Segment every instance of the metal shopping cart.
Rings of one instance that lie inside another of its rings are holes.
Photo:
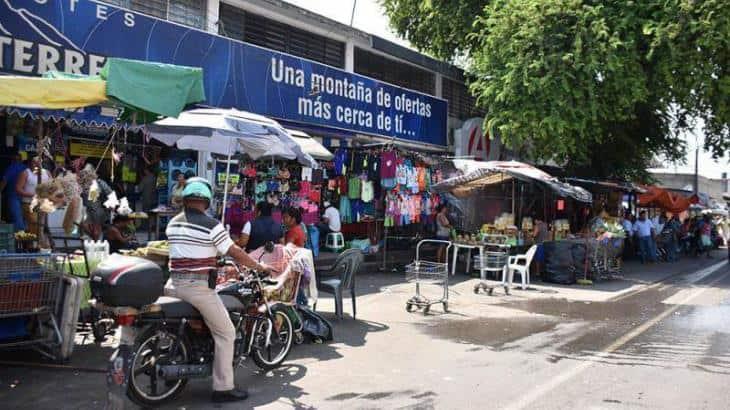
[[[54,360],[59,359],[59,354],[63,340],[56,316],[59,306],[62,293],[62,256],[57,254],[0,254],[0,322],[7,323],[13,321],[21,323],[16,334],[4,335],[0,343],[0,349],[29,347]]]
[[[479,293],[480,289],[492,296],[494,288],[488,281],[488,276],[492,275],[498,282],[500,279],[500,275],[502,275],[502,283],[506,294],[510,293],[504,281],[504,270],[508,262],[511,246],[507,243],[507,237],[500,235],[488,235],[485,239],[478,255],[474,257],[473,265],[480,273],[480,282],[474,286],[474,293]]]
[[[416,247],[416,257],[414,261],[405,267],[406,277],[407,282],[416,283],[416,294],[406,302],[406,311],[411,312],[415,306],[419,311],[422,307],[424,315],[428,313],[431,305],[441,303],[445,312],[448,312],[448,262],[444,263],[420,260],[420,248],[425,243],[437,244],[439,246],[446,246],[445,261],[449,261],[449,251],[453,245],[450,241],[436,240],[421,240]],[[422,284],[437,285],[442,285],[443,289],[443,294],[441,299],[430,299],[422,295],[420,287]]]

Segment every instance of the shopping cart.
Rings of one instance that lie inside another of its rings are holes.
[[[62,337],[56,316],[59,306],[62,293],[62,256],[57,254],[0,254],[0,322],[22,321],[21,331],[13,335],[5,335],[0,341],[0,349],[27,347],[35,349],[45,356],[57,361],[62,342]]]
[[[416,284],[416,294],[406,302],[406,311],[411,312],[415,306],[419,311],[422,307],[424,315],[428,313],[431,305],[441,303],[445,312],[448,312],[448,263],[443,263],[421,260],[420,257],[420,248],[425,243],[435,244],[439,246],[446,246],[445,261],[449,261],[449,251],[453,245],[450,241],[436,240],[421,240],[416,247],[416,257],[414,261],[405,267],[406,277],[406,281]],[[441,299],[430,299],[422,295],[420,287],[422,284],[437,285],[442,285],[443,289],[443,295]]]

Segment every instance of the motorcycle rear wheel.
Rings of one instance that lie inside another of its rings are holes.
[[[252,354],[253,359],[257,366],[266,371],[274,369],[280,366],[288,355],[291,349],[294,333],[292,322],[286,313],[282,311],[277,311],[273,313],[276,328],[278,332],[272,330],[270,343],[266,346],[265,340],[270,321],[259,321],[255,328],[254,338],[254,344]]]
[[[186,364],[190,359],[191,349],[189,343],[183,338],[179,344],[175,360],[165,355],[171,353],[173,342],[177,340],[177,335],[169,331],[151,328],[138,337],[135,343],[135,353],[131,368],[128,384],[127,395],[132,401],[143,407],[156,407],[165,402],[172,400],[179,395],[187,384],[188,379],[180,379],[172,381],[166,381],[156,376],[155,369],[155,364],[170,364],[174,362],[178,364]],[[141,376],[147,376],[150,384],[145,384]],[[161,393],[157,391],[159,385],[164,389]],[[157,354],[152,353],[157,348]]]

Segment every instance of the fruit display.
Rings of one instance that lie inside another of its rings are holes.
[[[16,242],[17,241],[33,241],[37,240],[37,235],[33,233],[23,231],[19,231],[14,234]]]

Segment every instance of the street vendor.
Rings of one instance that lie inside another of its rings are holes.
[[[129,249],[137,247],[135,235],[129,235],[129,226],[134,221],[127,215],[123,215],[119,214],[114,216],[113,223],[107,227],[104,233],[105,238],[109,244],[109,249],[110,253],[115,253],[123,249]]]
[[[533,218],[534,222],[532,235],[537,248],[534,258],[536,273],[541,274],[542,266],[545,260],[544,243],[548,240],[549,234],[547,225],[539,216],[535,215]]]
[[[194,174],[189,171],[185,173],[178,171],[175,176],[176,182],[171,189],[170,194],[170,203],[173,208],[178,209],[182,207],[183,203],[183,191],[186,185],[186,180],[194,176]]]
[[[306,241],[306,236],[301,226],[302,218],[300,210],[292,206],[291,208],[287,209],[283,216],[283,221],[286,228],[286,233],[282,241],[284,245],[291,243],[298,247],[305,247]]]
[[[341,216],[339,210],[333,206],[329,201],[324,201],[324,207],[325,209],[321,219],[322,222],[318,225],[318,227],[320,234],[320,241],[326,240],[326,235],[330,233],[340,232],[341,228]]]

